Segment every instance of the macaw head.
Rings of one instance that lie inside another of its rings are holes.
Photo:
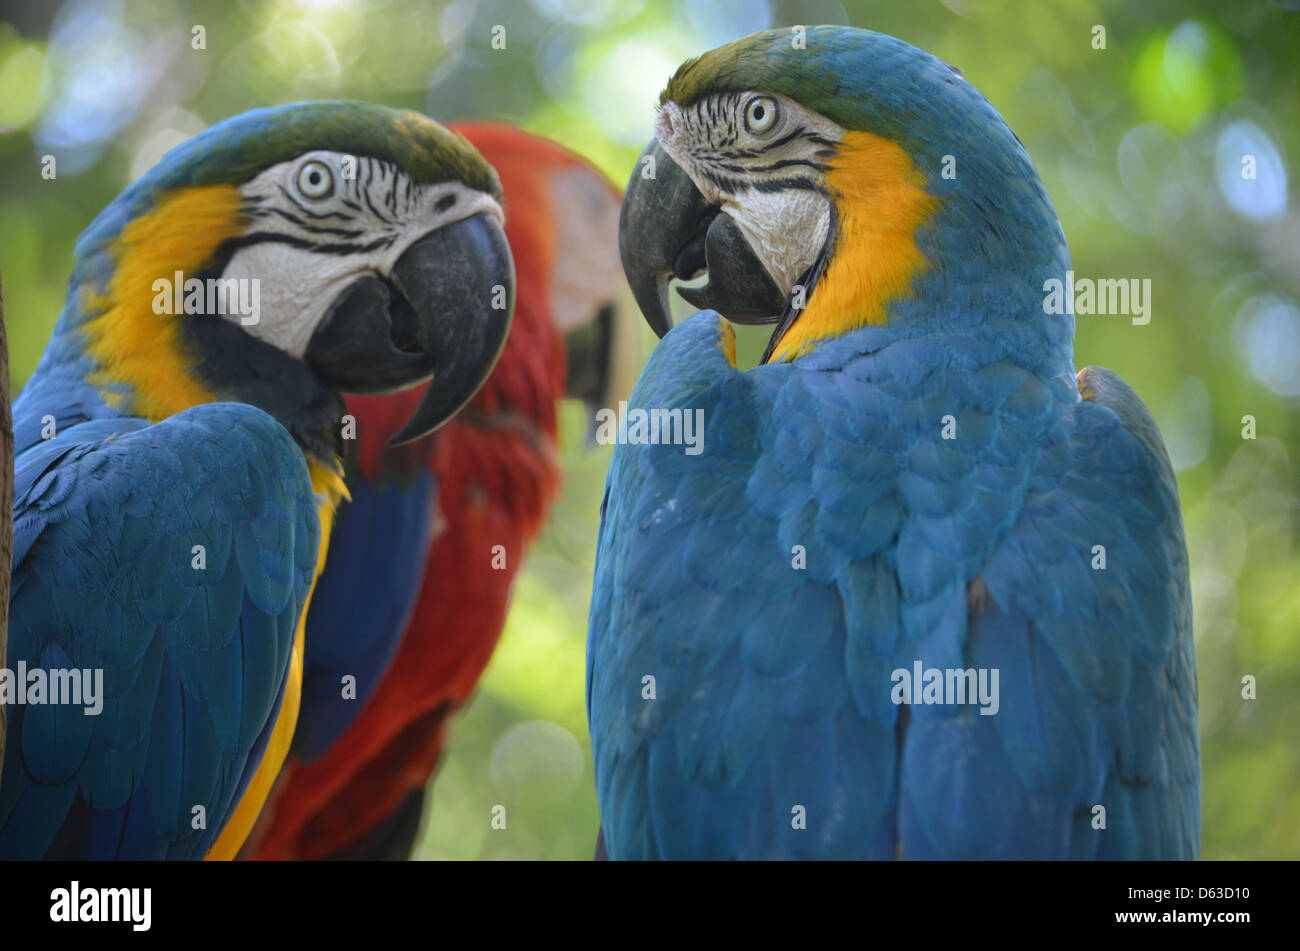
[[[383,471],[403,479],[435,460],[435,442],[443,444],[438,457],[460,466],[474,454],[460,451],[466,428],[494,432],[498,437],[523,436],[554,469],[558,400],[564,396],[582,400],[588,407],[590,435],[596,411],[628,396],[644,361],[644,332],[619,264],[618,239],[621,193],[605,175],[582,158],[553,141],[503,122],[462,120],[447,126],[478,150],[499,174],[507,212],[506,233],[516,264],[517,302],[508,338],[494,370],[451,427],[432,439],[394,449],[386,445],[386,435],[408,416],[420,395],[414,390],[382,396],[349,396],[347,404],[358,423],[357,458],[362,475],[373,481]],[[505,494],[540,519],[549,496],[532,498],[516,487]],[[526,482],[520,471],[509,476]]]
[[[504,232],[500,185],[494,171],[468,143],[422,115],[352,102],[311,102],[258,110],[230,119],[177,146],[103,212],[79,240],[66,320],[72,320],[79,353],[105,402],[157,421],[196,403],[232,399],[259,406],[282,422],[307,450],[337,454],[343,394],[395,391],[433,378],[421,402],[392,441],[414,440],[442,423],[467,402],[490,372],[506,337],[513,309],[514,269]]]
[[[648,321],[661,336],[671,328],[668,285],[707,273],[707,283],[679,291],[693,306],[714,309],[737,323],[776,323],[763,362],[796,359],[825,341],[869,325],[937,320],[933,301],[944,300],[947,315],[969,302],[973,312],[990,291],[1041,303],[1043,279],[1068,267],[1062,230],[1025,150],[1001,116],[957,71],[929,54],[892,37],[853,28],[829,26],[761,32],[683,63],[662,93],[653,139],[632,175],[623,207],[619,247],[629,282]]]

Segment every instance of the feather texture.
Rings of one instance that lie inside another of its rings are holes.
[[[127,417],[82,423],[18,455],[15,509],[16,547],[8,664],[103,671],[103,710],[87,716],[80,705],[12,706],[0,809],[0,853],[7,858],[201,858],[213,842],[261,757],[282,698],[294,630],[314,576],[320,528],[305,459],[283,426],[253,407],[221,403],[198,406],[155,425]],[[38,408],[26,392],[14,406],[18,416]]]

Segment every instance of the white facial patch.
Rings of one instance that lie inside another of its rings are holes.
[[[665,104],[656,118],[656,138],[664,150],[685,171],[709,203],[717,205],[733,219],[779,289],[786,294],[815,262],[826,242],[830,226],[831,200],[825,188],[825,173],[832,151],[846,130],[785,96],[773,93],[739,92],[712,95],[684,109],[672,101]],[[760,133],[750,132],[756,114],[761,115],[767,125]]]
[[[824,247],[830,224],[830,200],[825,194],[794,189],[774,193],[752,192],[744,196],[741,202],[732,201],[723,203],[723,211],[732,216],[779,290],[787,294],[814,263]]]
[[[409,246],[430,232],[484,212],[505,223],[502,208],[492,196],[455,181],[428,185],[413,182],[394,164],[371,158],[316,150],[267,169],[239,189],[249,202],[253,219],[247,233],[270,236],[237,249],[222,274],[222,278],[257,282],[260,313],[256,324],[243,320],[244,330],[301,360],[316,329],[337,297],[360,276],[386,275]]]
[[[600,175],[584,167],[576,167],[553,174],[549,179],[555,221],[557,258],[555,262],[551,306],[555,325],[564,333],[586,322],[623,284],[618,232],[621,198]]]

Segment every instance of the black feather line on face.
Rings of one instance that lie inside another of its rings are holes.
[[[376,207],[370,198],[370,183],[375,176],[374,169],[375,160],[365,157],[365,180],[360,189],[362,198],[370,212],[383,223],[390,224],[396,223],[387,217]]]
[[[368,188],[363,194],[363,199],[368,209],[377,219],[386,224],[391,224],[395,223],[376,208],[369,195]]]
[[[212,271],[219,275],[223,273],[231,258],[240,249],[261,243],[269,242],[285,244],[295,248],[308,249],[317,248],[313,242],[290,234],[271,231],[260,231],[248,233],[228,239],[220,244],[214,253],[212,261],[207,270]]]
[[[373,240],[364,244],[342,243],[326,244],[312,244],[308,245],[315,253],[331,254],[339,256],[345,256],[353,254],[364,254],[391,246],[397,238],[396,234],[391,233]]]
[[[713,167],[726,171],[738,173],[758,173],[775,171],[785,168],[801,166],[824,172],[829,170],[829,166],[809,160],[801,159],[785,159],[766,165],[740,165],[725,163],[714,163]]]
[[[314,225],[279,207],[269,206],[252,212],[254,219],[265,218],[270,215],[276,215],[296,225],[304,231],[317,234],[329,234],[344,238],[357,238],[363,235],[364,231],[357,229],[348,229]],[[344,218],[349,221],[354,219]]]
[[[754,149],[742,149],[724,153],[720,153],[720,157],[729,159],[754,158],[790,143],[797,139],[806,139],[816,144],[826,143],[828,140],[816,133],[810,132],[805,126],[800,126],[779,138]],[[824,148],[815,153],[817,158],[829,158],[834,154],[832,149]]]
[[[756,150],[758,154],[762,154],[779,147],[783,146],[800,138],[810,138],[814,135],[804,126],[800,125],[795,128],[785,135],[770,142],[765,144]]]
[[[767,181],[758,181],[753,183],[752,187],[759,192],[772,193],[793,189],[825,193],[825,189],[814,180],[794,177]]]
[[[716,174],[711,170],[706,168],[701,171],[702,176],[716,187],[721,194],[729,197],[733,197],[740,192],[747,183]]]

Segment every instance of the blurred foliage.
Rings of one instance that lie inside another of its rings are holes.
[[[1150,277],[1155,305],[1149,326],[1119,318],[1080,317],[1076,363],[1109,366],[1132,383],[1158,416],[1178,472],[1190,547],[1201,701],[1205,858],[1300,857],[1300,458],[1300,215],[1288,185],[1300,148],[1300,0],[1205,0],[900,3],[817,0],[722,0],[708,4],[638,0],[242,0],[69,0],[0,6],[0,254],[15,385],[29,377],[59,311],[77,234],[106,203],[172,145],[225,117],[256,106],[308,98],[355,98],[420,109],[438,118],[501,117],[562,141],[624,182],[649,135],[657,93],[680,60],[765,26],[838,21],[894,34],[955,64],[999,108],[1032,154],[1061,217],[1079,277]],[[425,858],[587,858],[598,824],[584,711],[584,641],[598,511],[609,449],[586,450],[578,407],[565,408],[566,491],[519,581],[506,633],[478,694],[455,728],[418,855]],[[746,331],[740,351],[754,361],[762,333]],[[507,805],[507,830],[489,828],[494,804]],[[40,158],[57,156],[58,178],[42,180]],[[1257,677],[1258,700],[1243,700],[1241,679]],[[506,27],[506,49],[490,47],[496,25]],[[1256,419],[1257,439],[1242,439],[1245,415]],[[1241,175],[1245,155],[1255,159],[1255,178]],[[1106,49],[1093,48],[1097,25],[1105,27]]]

